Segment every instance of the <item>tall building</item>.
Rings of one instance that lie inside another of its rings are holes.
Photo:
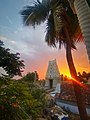
[[[45,87],[48,89],[55,88],[58,83],[60,83],[60,75],[58,67],[56,62],[56,58],[55,60],[49,61],[49,62],[46,74],[45,79]]]

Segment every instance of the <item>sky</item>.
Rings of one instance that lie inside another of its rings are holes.
[[[22,20],[22,18],[20,14],[20,10],[22,10],[24,6],[33,4],[33,0],[0,0],[0,41],[1,39],[4,43],[6,48],[10,48],[13,53],[19,52],[20,54],[20,58],[24,60],[25,68],[23,75],[27,74],[29,72],[37,71],[40,79],[44,79],[47,69],[49,60],[50,61],[56,59],[60,74],[69,75],[69,71],[65,55],[65,50],[63,46],[62,49],[59,50],[59,49],[48,47],[44,39],[45,38],[46,24],[44,23],[39,26],[36,26],[36,28],[34,30],[32,26],[28,27],[24,26]],[[76,43],[77,49],[77,50],[72,51],[74,63],[76,68],[77,72],[84,72],[82,71],[90,72],[90,66],[86,50],[84,43]]]

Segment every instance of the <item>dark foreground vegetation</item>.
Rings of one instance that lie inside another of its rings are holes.
[[[23,80],[14,80],[7,77],[0,77],[0,120],[25,120],[33,118],[31,119],[35,120],[38,116],[42,116],[43,112],[43,109],[46,108],[47,104],[47,99],[45,97],[45,91],[37,86],[37,85],[32,82],[27,82]]]

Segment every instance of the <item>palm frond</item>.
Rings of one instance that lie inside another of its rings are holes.
[[[52,47],[50,46],[56,47],[56,43],[55,32],[54,23],[53,14],[50,14],[48,20],[47,19],[47,24],[46,33],[45,40],[48,45],[48,46]]]
[[[38,2],[36,3],[40,4],[42,3],[38,0],[36,1]]]
[[[26,25],[30,24],[28,22],[28,20],[30,16],[33,12],[34,8],[34,6],[25,6],[23,10],[21,11],[20,12],[21,16],[22,14],[23,19],[23,23]]]
[[[81,41],[82,43],[83,39],[82,34],[79,26],[78,19],[76,15],[77,14],[73,14],[71,11],[71,14],[67,14],[67,11],[64,10],[62,13],[63,20],[66,28],[68,29],[69,35],[71,39],[71,46],[72,48],[76,49],[74,42],[80,42]]]
[[[53,11],[53,15],[54,19],[55,29],[57,37],[58,38],[60,30],[61,31],[63,26],[63,22],[62,17],[61,15],[63,10],[62,4],[60,4],[60,5],[56,7]]]
[[[53,14],[51,11],[51,15],[50,13],[49,17],[47,21],[47,25],[46,32],[45,40],[48,45],[48,46],[53,47],[57,47],[57,42],[59,44],[59,48],[61,48],[62,45],[66,43],[65,42],[64,37],[62,37],[62,32],[59,36],[58,38],[55,30],[55,24],[53,16]]]
[[[65,34],[63,31],[63,29],[64,25],[68,30],[71,40],[71,47],[75,49],[76,49],[74,42],[75,40],[79,40],[79,36],[82,34],[78,33],[80,34],[77,34],[78,21],[76,16],[73,12],[68,1],[69,0],[42,0],[42,2],[41,2],[38,0],[36,1],[35,1],[33,6],[26,6],[21,12],[21,16],[22,14],[23,20],[25,25],[33,25],[31,26],[35,27],[35,25],[39,25],[40,24],[46,20],[47,20],[47,24],[45,40],[49,46],[51,46],[56,47],[56,43],[60,44],[59,45],[59,47],[60,49],[63,44],[65,47],[67,42]]]
[[[86,0],[89,6],[90,8],[90,0]]]
[[[74,41],[79,42],[83,42],[84,40],[84,38],[81,31],[80,26],[77,26],[77,27],[74,33],[73,32],[73,37]]]
[[[29,25],[33,25],[31,26],[35,27],[35,25],[39,25],[43,22],[45,21],[48,16],[49,12],[49,7],[47,3],[45,4],[44,5],[42,1],[42,3],[38,0],[37,1],[36,3],[35,1],[33,6],[26,6],[21,12],[21,16],[22,14],[24,24],[28,26]]]

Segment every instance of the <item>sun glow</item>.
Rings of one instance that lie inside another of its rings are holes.
[[[75,82],[79,85],[85,89],[88,89],[86,85],[84,83],[80,82],[74,78],[70,76],[69,78],[71,78],[69,79]]]
[[[69,75],[68,78],[71,79],[73,78]]]

